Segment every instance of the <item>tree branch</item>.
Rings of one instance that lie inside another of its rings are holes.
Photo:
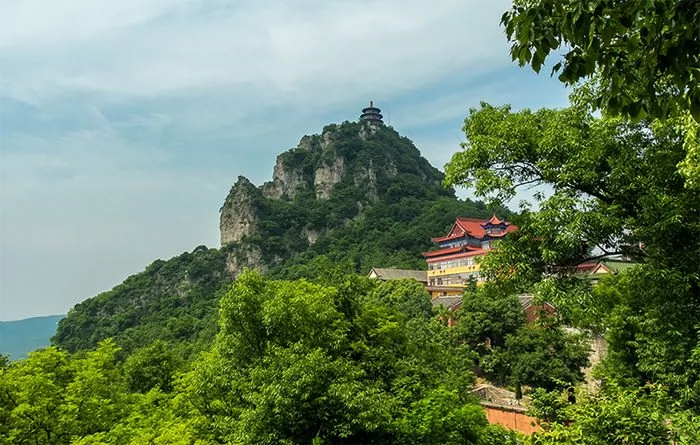
[[[624,253],[624,252],[619,251],[616,251],[612,252],[606,252],[600,255],[598,255],[586,258],[580,262],[582,263],[580,264],[584,263],[597,260],[611,256],[616,255],[620,255]]]

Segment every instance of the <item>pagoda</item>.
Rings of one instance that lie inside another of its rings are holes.
[[[364,108],[360,117],[360,120],[381,125],[383,125],[381,110],[373,105],[373,101],[370,101],[369,107]]]

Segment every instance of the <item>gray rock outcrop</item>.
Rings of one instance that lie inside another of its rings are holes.
[[[221,244],[224,245],[236,242],[240,242],[244,237],[249,236],[256,232],[259,219],[256,204],[262,196],[260,190],[256,187],[245,177],[239,176],[237,181],[231,189],[221,209],[220,224],[220,230]]]
[[[317,199],[327,199],[331,196],[333,188],[337,183],[341,182],[345,174],[345,163],[343,157],[337,157],[329,164],[324,164],[314,172],[314,188]]]
[[[265,183],[262,189],[262,193],[266,198],[275,199],[293,200],[297,192],[303,189],[305,184],[302,172],[284,162],[283,156],[278,156],[273,171],[273,181]]]

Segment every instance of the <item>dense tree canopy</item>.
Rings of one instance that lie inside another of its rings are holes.
[[[519,391],[521,387],[553,389],[575,384],[583,380],[582,368],[587,365],[588,347],[581,335],[566,332],[558,319],[544,314],[534,323],[527,324],[523,309],[518,299],[493,283],[488,283],[471,292],[465,292],[462,307],[453,314],[455,324],[449,334],[456,342],[469,348],[473,353],[476,372],[496,385],[510,386]]]
[[[522,65],[528,64],[538,73],[550,52],[560,50],[564,52],[562,60],[555,62],[552,72],[559,73],[559,79],[571,86],[597,73],[602,81],[594,99],[595,106],[615,114],[620,113],[634,118],[642,116],[663,117],[689,109],[700,123],[700,41],[698,37],[700,26],[700,6],[696,0],[625,0],[621,1],[599,0],[584,2],[573,0],[516,0],[511,10],[501,17],[511,44],[511,56]]]
[[[380,285],[372,291],[373,284],[364,279],[353,279],[338,287],[323,286],[304,281],[271,281],[255,273],[247,273],[239,278],[221,302],[220,332],[211,351],[200,359],[186,379],[187,387],[192,389],[190,401],[208,422],[201,432],[214,441],[252,443],[323,443],[339,441],[346,443],[395,443],[405,438],[413,443],[478,443],[486,423],[480,408],[472,404],[466,393],[472,378],[468,361],[461,359],[458,347],[450,342],[443,326],[424,309],[429,297],[421,287],[406,283]],[[425,422],[440,422],[427,430]]]
[[[500,427],[488,425],[483,410],[468,393],[474,381],[472,352],[449,335],[449,328],[431,313],[428,293],[414,281],[382,283],[362,277],[331,274],[321,277],[320,282],[271,280],[256,272],[244,272],[226,292],[219,304],[219,333],[188,371],[178,370],[177,357],[164,341],[157,341],[119,361],[120,351],[112,341],[103,342],[95,351],[72,354],[54,347],[32,353],[27,359],[0,366],[0,443],[25,444],[184,444],[225,443],[250,444],[393,444],[400,443],[431,444],[516,445],[516,436]]]
[[[686,179],[686,186],[700,190],[700,59],[700,5],[697,0],[625,0],[621,1],[597,0],[587,2],[550,0],[516,0],[511,10],[504,13],[501,21],[512,44],[510,55],[522,65],[528,64],[538,73],[551,52],[564,51],[562,59],[553,63],[552,74],[559,73],[559,79],[567,85],[575,85],[586,78],[595,78],[595,86],[590,89],[589,106],[612,115],[620,114],[634,119],[655,118],[668,118],[672,126],[683,133],[686,155],[679,165],[679,171]]]
[[[537,212],[525,212],[521,219],[527,230],[514,236],[523,246],[521,263],[534,267],[546,264],[564,267],[575,265],[590,257],[592,248],[601,254],[623,254],[644,262],[653,261],[657,264],[695,274],[700,260],[699,192],[685,187],[676,165],[685,158],[682,136],[672,125],[645,122],[631,123],[622,119],[594,117],[582,103],[560,110],[543,109],[535,112],[528,110],[512,112],[508,106],[496,107],[483,103],[480,109],[472,109],[464,125],[467,141],[446,167],[448,184],[473,187],[476,194],[500,201],[512,198],[519,187],[533,185],[548,185],[554,192],[541,202]],[[540,254],[534,257],[525,246],[536,241]],[[534,263],[539,257],[544,262],[539,265]]]
[[[128,410],[129,396],[120,378],[116,358],[117,349],[112,342],[105,342],[98,349],[80,357],[74,357],[54,347],[31,353],[27,359],[10,364],[0,371],[0,417],[3,421],[0,427],[0,443],[15,444],[67,444],[84,437],[110,429],[123,418]]]
[[[625,443],[609,438],[624,434],[655,441],[650,429],[645,437],[642,417],[648,414],[656,417],[695,416],[700,403],[698,364],[700,304],[700,198],[698,189],[689,186],[681,170],[688,151],[684,131],[671,121],[630,121],[623,118],[593,115],[588,90],[576,91],[571,107],[559,110],[518,111],[486,104],[472,111],[465,121],[466,142],[447,167],[447,183],[474,187],[476,194],[499,202],[512,198],[520,187],[538,185],[547,187],[536,195],[537,208],[526,205],[517,220],[520,230],[499,244],[498,251],[486,257],[481,268],[502,292],[533,291],[539,299],[553,302],[566,323],[604,334],[609,344],[608,354],[596,373],[606,384],[619,386],[624,394],[632,394],[645,384],[654,384],[671,397],[649,406],[649,410],[632,412],[626,424],[596,420],[595,409],[618,409],[622,412],[633,407],[613,404],[606,394],[584,399],[585,405],[574,404],[564,417],[579,423],[563,423],[547,434],[537,436],[534,443],[576,443],[577,431],[599,427],[584,443]],[[574,381],[557,362],[568,356],[564,350],[547,358],[537,346],[544,333],[531,330],[527,336],[506,340],[506,349],[522,353],[532,347],[536,351],[512,368],[513,377],[539,381],[535,386],[553,389],[536,376],[566,376],[565,380]],[[610,256],[622,256],[635,261],[638,265],[593,287],[575,274],[577,264]],[[542,368],[535,364],[548,360],[553,367]],[[663,434],[670,434],[663,424],[656,422]]]
[[[696,444],[700,438],[700,416],[688,410],[669,412],[668,406],[673,404],[667,397],[665,390],[660,386],[649,385],[643,388],[621,388],[613,383],[597,392],[578,391],[576,404],[569,404],[563,401],[561,394],[538,392],[534,395],[532,414],[540,418],[549,418],[548,422],[544,423],[545,431],[536,433],[526,441],[530,445],[625,445],[629,444],[680,445],[689,445]]]

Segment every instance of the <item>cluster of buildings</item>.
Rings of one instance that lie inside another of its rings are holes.
[[[461,306],[463,293],[466,288],[483,283],[484,278],[480,273],[480,260],[494,248],[498,241],[509,234],[518,230],[517,226],[494,215],[490,218],[484,219],[458,216],[446,235],[432,238],[437,248],[422,254],[427,264],[427,270],[410,270],[379,268],[373,268],[369,273],[368,277],[385,281],[410,278],[422,283],[431,296],[433,305],[445,307],[450,310],[456,310]],[[616,274],[634,264],[624,260],[605,259],[594,263],[585,263],[578,266],[577,271],[588,276],[594,283],[607,274]],[[533,321],[542,310],[550,313],[554,312],[554,307],[546,302],[543,307],[534,305],[532,295],[522,294],[518,298],[529,321]]]
[[[484,279],[480,274],[480,258],[484,257],[494,246],[495,242],[517,230],[517,226],[494,215],[488,219],[457,217],[447,235],[431,238],[437,249],[421,253],[427,262],[427,270],[410,270],[373,268],[369,273],[369,277],[382,280],[393,280],[411,278],[421,282],[432,297],[433,306],[441,305],[450,310],[456,310],[461,306],[462,296],[467,287],[483,283]],[[523,296],[520,301],[524,308],[531,306],[532,296]]]

